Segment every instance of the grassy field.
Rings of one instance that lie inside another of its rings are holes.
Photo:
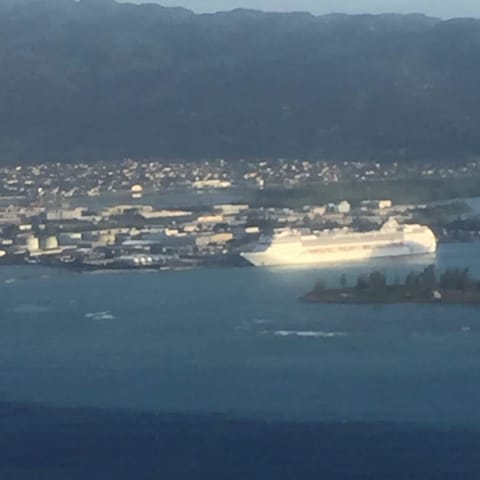
[[[363,200],[373,199],[391,199],[397,204],[407,203],[412,204],[421,204],[457,198],[480,196],[480,177],[461,177],[463,178],[435,179],[416,179],[382,180],[358,182],[342,182],[327,185],[317,184],[288,189],[280,187],[268,188],[257,193],[255,200],[256,206],[272,206],[297,208],[306,205],[314,205],[347,200],[354,205]]]

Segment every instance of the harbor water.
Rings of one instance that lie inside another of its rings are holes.
[[[435,261],[439,269],[450,266],[469,267],[473,275],[480,275],[480,243],[442,245],[436,257],[383,260],[361,265],[302,269],[267,269],[241,268],[197,270],[177,272],[111,272],[83,274],[39,267],[3,267],[0,271],[0,394],[2,401],[43,404],[54,406],[114,408],[160,413],[226,414],[245,419],[316,421],[361,421],[418,422],[425,424],[462,425],[480,424],[480,382],[476,381],[480,370],[480,317],[476,306],[424,305],[348,306],[302,304],[297,299],[321,278],[334,287],[343,272],[352,283],[358,274],[378,267],[394,278]]]

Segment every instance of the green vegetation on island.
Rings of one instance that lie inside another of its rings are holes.
[[[314,303],[356,304],[384,304],[407,303],[472,304],[480,304],[480,281],[472,279],[468,269],[448,268],[440,274],[437,273],[434,265],[430,265],[421,272],[410,271],[402,281],[397,276],[393,282],[389,283],[385,274],[379,271],[373,271],[369,274],[359,274],[354,286],[348,286],[348,280],[345,274],[340,277],[339,288],[328,288],[326,283],[322,280],[318,281],[312,290],[302,297],[303,301]]]

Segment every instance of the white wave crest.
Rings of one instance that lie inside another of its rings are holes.
[[[304,337],[323,338],[344,337],[348,335],[343,332],[314,331],[307,331],[285,330],[278,330],[273,332],[273,336],[286,337],[292,336],[299,337]]]
[[[253,322],[254,324],[259,325],[263,325],[273,323],[273,320],[261,318],[257,319],[254,319]]]
[[[116,318],[115,316],[108,311],[104,311],[102,312],[96,312],[84,314],[86,319],[97,320],[112,320]]]

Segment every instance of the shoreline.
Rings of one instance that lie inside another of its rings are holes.
[[[310,291],[298,299],[304,303],[315,304],[358,305],[391,305],[410,304],[433,305],[463,305],[480,306],[480,291],[468,291],[464,292],[455,290],[441,290],[437,292],[438,297],[434,297],[433,292],[423,292],[415,294],[400,287],[389,287],[383,291],[371,292],[373,291],[362,292],[355,288],[351,288],[328,290],[321,292]]]

